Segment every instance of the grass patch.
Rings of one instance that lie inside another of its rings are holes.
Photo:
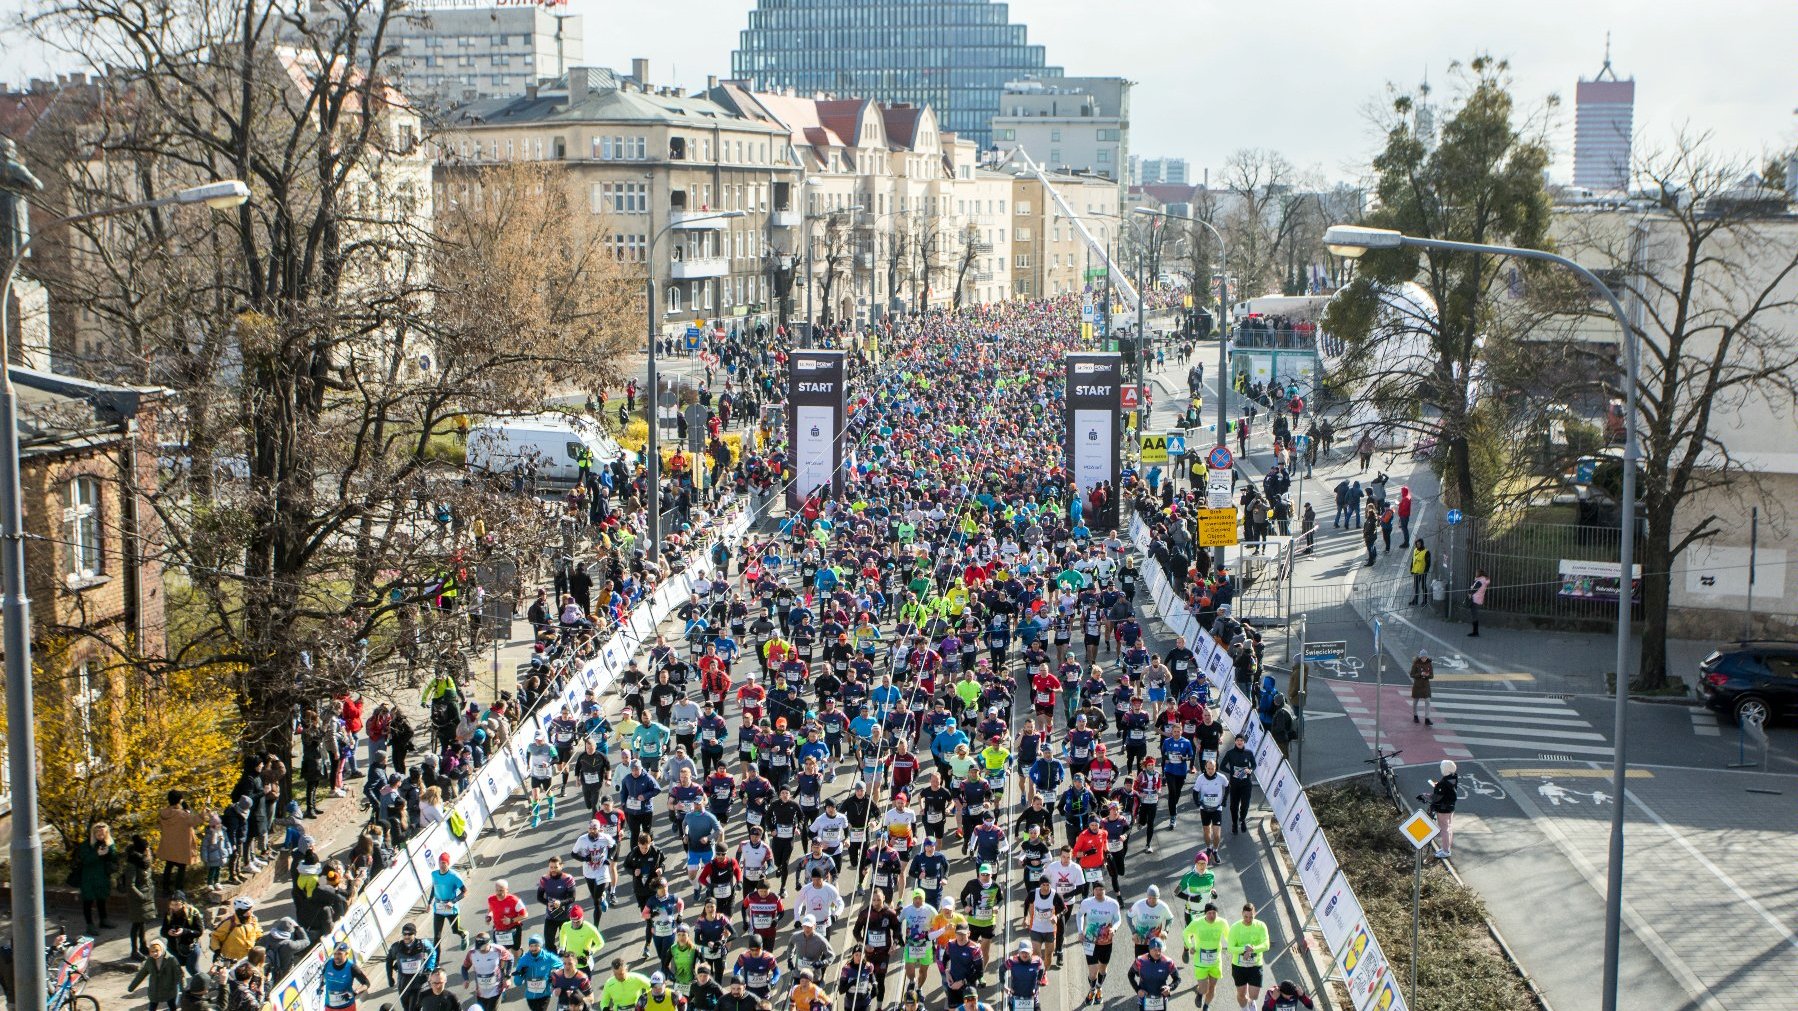
[[[1484,903],[1475,892],[1457,883],[1439,863],[1426,863],[1421,888],[1418,989],[1422,995],[1406,993],[1412,1006],[1452,1007],[1460,1011],[1511,1011],[1538,1006],[1528,989],[1486,931]],[[1409,987],[1413,851],[1398,833],[1390,805],[1366,784],[1359,781],[1307,791],[1311,804],[1403,990]]]

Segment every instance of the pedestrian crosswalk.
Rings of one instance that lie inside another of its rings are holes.
[[[1716,713],[1708,709],[1698,708],[1693,708],[1689,710],[1694,736],[1721,737],[1721,727]]]
[[[1385,685],[1376,698],[1374,686],[1335,682],[1331,686],[1369,747],[1375,743],[1376,723],[1381,747],[1402,749],[1404,764],[1488,756],[1511,757],[1518,753],[1586,759],[1609,758],[1613,751],[1605,735],[1563,698],[1504,692],[1436,690],[1431,701],[1432,726],[1414,722],[1408,686]]]

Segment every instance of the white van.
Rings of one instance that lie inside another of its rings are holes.
[[[537,477],[540,484],[572,486],[579,481],[578,454],[583,445],[591,453],[595,470],[625,455],[625,450],[592,419],[573,415],[553,413],[519,418],[495,419],[471,427],[468,434],[466,460],[471,470],[510,475],[522,461],[535,460]]]

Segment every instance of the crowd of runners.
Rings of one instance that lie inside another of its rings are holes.
[[[1255,761],[1240,739],[1226,739],[1185,641],[1155,653],[1134,611],[1138,566],[1117,529],[1114,496],[1069,488],[1061,450],[1063,354],[1075,345],[1074,307],[1061,301],[990,307],[907,322],[883,338],[878,364],[851,352],[851,409],[839,490],[810,489],[801,507],[733,552],[718,552],[680,613],[685,636],[656,642],[621,680],[621,711],[591,697],[558,713],[528,751],[532,824],[578,804],[585,825],[549,863],[534,891],[500,888],[477,918],[465,879],[447,863],[432,876],[432,937],[409,930],[389,953],[388,972],[408,1011],[445,1011],[446,941],[462,940],[461,971],[487,1006],[518,989],[530,1007],[843,1011],[922,1007],[1036,1011],[1057,970],[1084,974],[1087,1003],[1102,1004],[1108,973],[1123,972],[1143,1011],[1159,1011],[1190,991],[1199,1007],[1302,1007],[1296,988],[1263,990],[1270,935],[1252,906],[1218,894],[1212,871],[1226,836],[1244,831]],[[1204,829],[1176,844],[1184,872],[1163,888],[1129,866],[1133,847],[1152,854],[1184,816]],[[599,913],[632,902],[642,916],[642,940],[600,936]]]

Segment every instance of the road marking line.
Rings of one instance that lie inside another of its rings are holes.
[[[1779,919],[1769,911],[1657,813],[1627,789],[1625,793],[1629,800],[1659,826],[1669,837],[1707,870],[1739,900],[1755,911],[1762,919],[1779,933],[1790,947],[1798,950],[1798,936]]]
[[[1721,727],[1714,712],[1708,710],[1692,709],[1690,713],[1694,735],[1699,736],[1721,737]]]
[[[1542,750],[1546,747],[1552,747],[1554,751],[1586,755],[1603,756],[1607,757],[1613,754],[1613,748],[1586,745],[1564,744],[1557,742],[1533,742],[1526,740],[1470,737],[1462,735],[1459,741],[1464,744],[1538,751]]]
[[[1611,774],[1610,770],[1604,769],[1555,767],[1551,768],[1510,768],[1497,770],[1499,775],[1511,778],[1609,778]],[[1638,768],[1626,769],[1626,778],[1643,779],[1651,779],[1655,776],[1651,770]]]
[[[1570,706],[1562,704],[1505,703],[1501,702],[1486,703],[1482,702],[1470,702],[1432,698],[1433,707],[1446,711],[1480,711],[1520,715],[1558,716],[1562,717],[1579,716],[1578,712]]]
[[[1450,724],[1458,727],[1466,723],[1493,723],[1521,729],[1528,727],[1594,729],[1588,721],[1533,714],[1496,714],[1480,711],[1463,714],[1453,711],[1444,711],[1445,715],[1451,717]]]
[[[1465,748],[1451,747],[1445,745],[1442,749],[1445,754],[1451,757],[1460,758],[1473,758],[1473,753]]]
[[[1435,682],[1470,682],[1493,683],[1517,681],[1535,681],[1535,675],[1527,673],[1515,672],[1511,673],[1439,673],[1434,676]]]
[[[1674,950],[1647,919],[1640,915],[1625,895],[1620,904],[1622,918],[1632,934],[1647,948],[1650,955],[1687,990],[1688,996],[1704,1011],[1727,1011],[1711,994],[1709,988],[1692,973]],[[1578,848],[1555,821],[1547,816],[1523,790],[1511,793],[1511,799],[1551,842],[1602,900],[1608,888],[1606,876]],[[1521,771],[1528,771],[1573,777],[1586,772],[1607,776],[1604,770],[1575,768],[1564,770],[1498,770],[1502,776]]]
[[[1467,733],[1505,735],[1530,740],[1606,741],[1605,736],[1597,733],[1542,729],[1504,724],[1476,723],[1463,723],[1458,721],[1453,726],[1456,734],[1464,739]]]

